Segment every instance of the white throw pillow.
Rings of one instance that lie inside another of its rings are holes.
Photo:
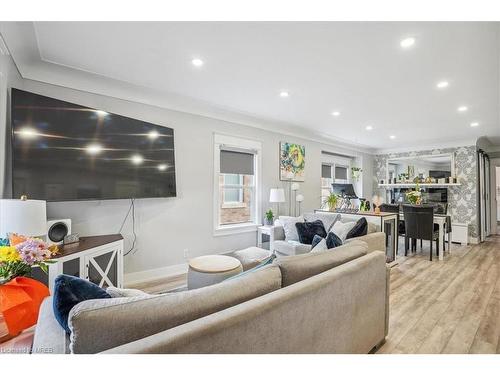
[[[326,243],[326,239],[324,237],[310,252],[312,253],[325,251],[329,249],[328,248]]]
[[[356,225],[356,221],[352,221],[344,223],[340,221],[336,221],[333,226],[331,231],[337,235],[342,241],[342,243],[344,243],[347,235],[352,228]]]
[[[297,230],[295,224],[298,222],[304,222],[303,216],[297,217],[285,216],[281,216],[280,215],[279,220],[283,226],[285,234],[285,240],[288,241],[299,241],[299,238]]]

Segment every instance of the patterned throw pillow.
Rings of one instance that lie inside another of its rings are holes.
[[[325,242],[328,249],[331,249],[342,245],[343,243],[341,239],[333,232],[329,232],[326,238]]]
[[[312,246],[311,253],[319,252],[328,250],[327,244],[326,243],[326,239],[320,236],[316,235],[315,235],[312,242]]]

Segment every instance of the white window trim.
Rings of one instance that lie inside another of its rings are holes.
[[[262,159],[262,143],[258,141],[222,134],[214,133],[214,148],[213,191],[213,231],[214,236],[223,236],[257,231],[257,227],[261,225],[261,196],[262,192],[261,183]],[[219,215],[220,195],[219,186],[220,164],[220,150],[221,146],[238,148],[244,150],[251,150],[255,151],[254,186],[254,223],[247,223],[219,226]]]

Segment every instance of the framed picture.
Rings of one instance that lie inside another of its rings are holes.
[[[297,144],[284,142],[280,142],[280,180],[285,181],[296,181],[301,182],[305,181],[305,147]]]
[[[415,169],[414,165],[408,165],[408,175],[409,179],[413,179],[414,176],[415,178]]]

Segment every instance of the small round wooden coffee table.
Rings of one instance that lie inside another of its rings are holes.
[[[218,283],[230,277],[241,273],[243,269],[241,263],[238,259],[229,256],[221,255],[208,255],[194,258],[189,261],[188,278],[188,289],[195,289]]]

